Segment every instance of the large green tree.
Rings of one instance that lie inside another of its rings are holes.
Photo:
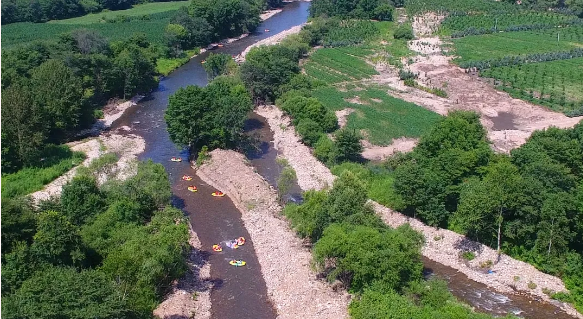
[[[194,0],[190,2],[189,13],[195,17],[200,17],[206,20],[212,27],[216,39],[222,39],[253,31],[260,24],[259,16],[260,12],[260,8],[248,1],[242,0],[220,0],[216,1],[204,0]]]
[[[299,72],[298,60],[297,53],[291,49],[281,45],[274,45],[254,48],[246,55],[246,62],[241,65],[241,77],[246,86],[251,93],[253,98],[256,102],[275,101],[280,86],[290,81],[291,77]]]
[[[239,139],[247,114],[252,108],[250,96],[240,81],[231,77],[218,77],[205,88],[190,86],[180,89],[170,97],[169,105],[165,117],[168,127],[168,131],[173,142],[182,146],[201,146],[206,145],[211,148],[224,147],[232,145]]]

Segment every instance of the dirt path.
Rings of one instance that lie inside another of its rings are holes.
[[[389,226],[396,227],[404,223],[410,223],[413,228],[419,231],[425,236],[426,244],[422,250],[423,256],[437,262],[451,267],[461,272],[473,280],[484,284],[503,293],[514,292],[514,288],[521,292],[533,295],[546,301],[550,301],[549,296],[543,293],[541,289],[546,288],[555,291],[566,291],[564,284],[559,278],[540,272],[530,265],[512,258],[506,255],[502,255],[500,261],[492,267],[494,274],[485,274],[479,263],[496,260],[496,252],[492,249],[479,243],[469,240],[464,236],[448,230],[429,227],[421,222],[394,211],[375,202],[371,201],[376,211]],[[294,169],[298,176],[299,184],[303,191],[311,189],[319,190],[326,186],[320,181],[327,180],[326,185],[331,185],[336,177],[325,167],[318,167],[315,163],[323,166],[300,141],[295,134],[295,130],[289,123],[289,119],[273,106],[259,108],[257,113],[267,118],[271,129],[274,133],[274,144]],[[473,251],[477,258],[467,264],[460,254],[465,251]],[[567,304],[562,304],[561,308],[571,315],[583,318],[574,308]],[[536,284],[537,289],[530,289],[527,284],[531,281]],[[515,275],[520,278],[515,281]]]
[[[377,65],[377,70],[380,74],[373,79],[374,82],[387,85],[392,88],[388,93],[394,96],[417,104],[443,115],[452,110],[459,109],[477,111],[481,116],[481,122],[488,131],[488,136],[496,150],[500,152],[507,152],[523,144],[533,131],[555,126],[561,128],[571,127],[581,121],[583,117],[570,118],[561,113],[554,112],[518,99],[513,98],[506,93],[498,91],[489,84],[474,75],[469,74],[450,62],[451,58],[444,55],[441,48],[442,43],[439,38],[428,36],[439,24],[443,17],[432,14],[427,14],[421,17],[414,17],[413,25],[415,34],[422,37],[409,43],[410,49],[418,53],[418,57],[412,58],[415,62],[406,67],[415,73],[419,73],[418,82],[424,86],[441,88],[448,93],[448,98],[441,98],[414,88],[405,87],[399,79],[397,70],[387,65]]]
[[[226,193],[242,213],[242,219],[251,237],[268,290],[269,297],[278,313],[278,318],[347,318],[347,307],[351,296],[344,292],[333,292],[328,284],[316,279],[316,275],[310,268],[312,257],[309,250],[303,246],[301,241],[289,227],[287,221],[281,215],[281,209],[276,200],[276,193],[261,176],[254,172],[252,167],[248,166],[244,155],[232,151],[216,150],[210,153],[212,159],[197,170],[197,175],[208,184]]]
[[[397,153],[406,153],[412,151],[418,143],[419,139],[413,138],[409,138],[401,137],[403,138],[392,139],[390,146],[377,146],[372,144],[365,140],[362,140],[361,143],[363,147],[362,157],[369,160],[376,161],[380,161],[385,159]]]

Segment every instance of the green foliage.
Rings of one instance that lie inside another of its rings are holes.
[[[280,45],[266,46],[254,48],[246,55],[246,61],[242,64],[240,69],[241,77],[247,88],[250,91],[254,101],[275,101],[277,93],[280,87],[290,81],[293,75],[299,73],[298,60],[297,52],[290,48]]]
[[[165,116],[168,127],[168,131],[173,142],[182,146],[193,145],[197,146],[206,145],[211,149],[233,145],[238,139],[242,132],[244,121],[248,113],[252,108],[251,98],[245,88],[237,79],[228,77],[218,77],[205,88],[190,86],[180,89],[171,97]]]
[[[481,125],[477,114],[463,111],[449,112],[448,117],[444,118],[435,125],[430,132],[423,136],[414,151],[410,159],[398,167],[395,172],[395,182],[394,187],[398,195],[403,198],[407,213],[417,216],[430,225],[445,225],[451,213],[456,210],[459,194],[458,186],[467,178],[478,174],[479,168],[487,163],[492,153],[486,139],[486,132]]]
[[[336,164],[337,153],[334,142],[326,135],[321,135],[319,139],[314,146],[314,150],[313,154],[317,159],[326,165],[330,166]]]
[[[33,277],[25,281],[22,286],[15,294],[5,298],[2,303],[3,318],[55,318],[59,317],[76,318],[117,318],[129,316],[125,300],[114,286],[113,281],[106,277],[102,272],[95,270],[88,270],[77,272],[74,268],[62,267],[50,267],[36,273]]]
[[[229,54],[216,54],[212,53],[206,58],[204,66],[203,65],[209,79],[211,80],[218,76],[223,75],[233,75],[236,71],[238,66]]]
[[[301,131],[299,123],[304,122],[311,124],[304,124],[308,129],[307,133],[314,135],[318,133],[324,132],[328,133],[334,131],[337,127],[337,120],[335,115],[330,110],[326,109],[322,103],[315,98],[305,97],[301,91],[293,91],[287,93],[285,96],[278,100],[278,106],[285,112],[293,118],[293,124],[298,126],[298,131]],[[313,139],[311,145],[316,142],[319,136],[312,136],[316,139]],[[301,137],[305,135],[300,132]]]
[[[103,196],[97,186],[97,183],[95,178],[87,176],[78,176],[63,187],[61,198],[61,205],[64,215],[68,217],[75,225],[80,225],[85,223],[105,208],[105,202]]]
[[[335,147],[337,154],[337,162],[341,163],[347,161],[357,162],[361,160],[361,154],[363,150],[363,147],[360,142],[361,137],[355,130],[347,129],[340,129],[335,135]]]
[[[296,128],[296,132],[302,137],[302,142],[309,146],[314,146],[318,141],[324,133],[324,132],[321,126],[313,120],[309,118],[305,118],[298,122],[295,128]]]
[[[2,196],[2,201],[1,220],[2,218],[1,229],[2,255],[3,255],[9,252],[20,242],[24,242],[28,244],[32,243],[32,238],[36,231],[36,217],[33,211],[31,203],[22,199],[10,199]]]
[[[335,260],[334,265],[328,274],[328,279],[332,281],[338,279],[353,293],[360,292],[372,285],[382,286],[382,289],[399,291],[411,281],[420,279],[423,266],[420,259],[420,250],[423,243],[423,236],[413,230],[407,225],[399,227],[395,230],[383,229],[377,229],[365,226],[358,226],[334,224],[325,229],[322,237],[316,244],[314,248],[314,256],[316,263],[323,268],[327,260]]]
[[[392,13],[392,7],[386,2],[375,0],[342,1],[333,0],[314,0],[310,8],[310,13],[312,17],[325,16],[333,17],[336,16],[344,18],[373,19],[379,19],[383,20],[392,17],[390,13]]]
[[[393,35],[395,39],[410,40],[414,39],[414,36],[412,26],[408,24],[402,24],[395,30]]]
[[[55,265],[73,265],[80,266],[84,262],[85,256],[81,239],[77,227],[64,215],[54,211],[48,211],[40,214],[38,217],[37,231],[34,236],[34,241],[30,247],[31,252],[37,262]]]
[[[221,0],[217,1],[203,0],[193,0],[189,6],[189,12],[191,16],[203,18],[212,27],[214,39],[222,39],[253,31],[259,25],[260,21],[259,17],[260,9],[253,4],[242,0]]]
[[[462,258],[464,258],[466,260],[470,261],[474,259],[475,259],[475,254],[473,252],[469,251],[462,253]]]
[[[42,189],[44,185],[48,184],[55,179],[81,163],[85,159],[85,154],[80,152],[73,152],[66,146],[55,146],[47,145],[43,153],[36,157],[28,159],[32,162],[31,167],[22,169],[15,173],[2,175],[2,198],[13,198],[26,195]],[[3,153],[2,166],[6,160]],[[3,170],[10,170],[3,167]]]

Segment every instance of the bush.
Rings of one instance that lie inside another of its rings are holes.
[[[394,34],[394,38],[397,39],[410,40],[414,39],[413,29],[412,29],[411,25],[407,24],[402,24],[395,30]]]
[[[319,124],[312,120],[308,118],[304,118],[297,124],[296,129],[297,133],[302,137],[302,141],[309,146],[314,146],[323,134],[323,129]]]
[[[314,151],[313,153],[316,158],[323,163],[328,166],[332,166],[336,163],[337,153],[334,143],[329,137],[325,135],[321,135],[320,138],[314,146]]]
[[[339,130],[336,134],[336,140],[334,144],[337,151],[337,161],[341,163],[345,161],[350,161],[357,162],[362,160],[361,154],[363,150],[363,148],[360,142],[361,137],[355,130],[345,129]]]
[[[475,254],[472,252],[467,251],[463,253],[462,256],[463,259],[470,261],[474,259],[475,259]]]

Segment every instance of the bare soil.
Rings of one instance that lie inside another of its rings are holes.
[[[409,48],[420,54],[413,58],[414,63],[405,67],[413,72],[419,74],[417,81],[424,86],[441,88],[448,94],[448,98],[441,98],[421,90],[405,86],[398,76],[397,70],[385,64],[377,64],[376,69],[381,74],[374,78],[373,82],[390,86],[389,94],[407,101],[415,103],[442,115],[446,115],[451,110],[471,110],[480,113],[482,123],[488,131],[488,136],[492,143],[495,150],[501,152],[507,152],[524,144],[533,131],[555,126],[561,128],[572,127],[581,121],[583,117],[570,118],[561,113],[554,112],[550,110],[512,97],[506,93],[498,91],[490,84],[471,74],[451,63],[451,58],[444,55],[441,48],[442,44],[441,40],[436,37],[427,36],[409,42]],[[414,31],[417,36],[430,35],[444,17],[433,14],[427,14],[421,17],[415,17],[413,25]],[[512,118],[513,129],[501,129],[496,125],[497,119],[501,114]]]
[[[410,138],[400,137],[402,138],[392,139],[390,146],[377,146],[372,144],[366,140],[362,140],[361,143],[363,147],[362,157],[369,160],[376,161],[380,161],[385,159],[397,153],[406,153],[412,151],[418,143],[419,139],[414,138]]]
[[[346,108],[342,110],[340,110],[335,112],[335,114],[338,119],[338,124],[340,128],[341,128],[345,127],[347,123],[348,117],[351,113],[355,111],[354,109],[350,108]]]
[[[278,313],[278,318],[348,318],[347,307],[351,296],[344,292],[334,292],[328,283],[316,279],[316,275],[311,269],[310,265],[312,258],[309,250],[290,228],[287,221],[281,214],[281,209],[276,200],[276,193],[261,176],[254,172],[252,167],[248,166],[245,156],[234,151],[216,150],[210,153],[212,159],[197,169],[197,175],[205,182],[228,195],[242,213],[242,219],[251,237],[267,287],[269,297]]]

